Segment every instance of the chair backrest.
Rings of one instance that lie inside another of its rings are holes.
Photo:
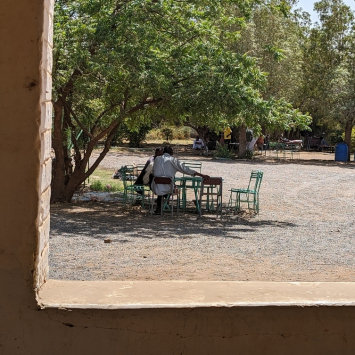
[[[207,186],[205,185],[221,185],[223,180],[221,177],[209,177],[208,179],[204,179],[202,180],[203,184],[203,185]]]
[[[186,167],[191,168],[189,169],[195,170],[201,173],[202,166],[202,162],[189,161],[185,161],[181,163]]]
[[[251,173],[249,182],[248,189],[251,190],[255,191],[257,194],[259,191],[263,175],[263,172],[259,170],[253,170]]]
[[[127,180],[132,186],[132,182],[131,179],[128,179],[128,173],[130,177],[131,175],[131,171],[132,173],[133,169],[127,166],[122,166],[120,170],[121,174],[121,179],[123,183],[125,190],[127,187]]]
[[[207,187],[213,186],[213,188],[219,188],[213,194],[221,195],[222,193],[222,185],[223,181],[222,177],[210,177],[207,179],[202,179],[201,186],[201,195],[210,194],[205,192],[204,193],[204,188]]]
[[[160,177],[156,176],[155,178],[154,176],[154,182],[157,184],[172,184],[172,178],[168,177]]]

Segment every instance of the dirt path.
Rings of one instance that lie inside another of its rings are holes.
[[[224,202],[228,201],[230,187],[246,187],[251,169],[259,169],[265,171],[260,193],[261,207],[260,215],[255,218],[235,216],[221,220],[210,214],[199,220],[195,214],[186,213],[172,219],[169,213],[163,217],[150,215],[138,207],[131,210],[124,210],[118,205],[93,202],[52,206],[50,246],[50,277],[60,279],[87,280],[237,280],[292,281],[355,281],[355,245],[354,226],[355,196],[354,181],[355,165],[322,161],[277,162],[273,161],[220,161],[207,158],[195,157],[203,162],[203,172],[215,176],[224,176]],[[136,161],[140,163],[146,160],[147,155],[112,153],[103,162],[102,167],[112,168]],[[113,243],[105,244],[104,238],[110,238]]]

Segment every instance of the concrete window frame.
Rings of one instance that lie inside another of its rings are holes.
[[[48,280],[48,258],[50,215],[49,206],[50,200],[52,105],[51,101],[52,81],[53,18],[54,0],[44,0],[45,8],[43,22],[42,49],[42,58],[40,66],[40,108],[41,112],[39,130],[40,144],[39,203],[37,217],[37,251],[35,261],[34,284],[38,306],[42,308],[82,308],[123,309],[146,308],[174,308],[256,306],[351,306],[355,305],[355,283],[349,282],[248,282],[226,281],[70,281]]]

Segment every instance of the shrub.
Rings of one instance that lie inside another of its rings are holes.
[[[94,191],[103,191],[104,186],[103,185],[101,181],[99,180],[97,180],[90,184],[90,189]]]
[[[163,134],[165,139],[168,141],[170,141],[173,137],[173,129],[169,128],[170,127],[166,127],[161,130]]]
[[[252,159],[253,155],[253,151],[248,149],[245,151],[244,158],[247,159]]]
[[[162,128],[156,128],[149,131],[146,138],[149,140],[159,140],[163,139],[167,141],[169,141],[172,139],[180,140],[185,139],[189,139],[190,137],[190,133],[191,129],[190,128],[185,126],[179,127],[172,126],[166,127],[166,126]]]
[[[90,184],[90,188],[92,191],[107,192],[115,192],[120,191],[123,189],[117,184],[104,184],[99,180],[97,180]]]
[[[215,157],[226,158],[232,158],[232,155],[227,145],[218,145],[217,144],[216,149],[213,154]]]

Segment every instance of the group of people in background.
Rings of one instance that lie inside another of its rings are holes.
[[[261,135],[257,138],[252,136],[252,130],[248,130],[249,136],[247,139],[247,149],[253,150],[256,145],[260,149],[268,149],[270,140],[269,134],[265,135]],[[232,141],[232,135],[233,131],[228,125],[220,135],[219,144],[223,146],[224,144],[229,148]],[[195,150],[201,150],[205,148],[205,142],[198,135],[193,142],[192,148]],[[216,146],[214,145],[212,149]]]

